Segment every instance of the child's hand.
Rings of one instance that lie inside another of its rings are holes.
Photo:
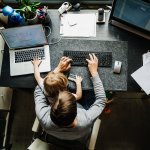
[[[82,81],[82,77],[77,75],[76,74],[76,79],[73,80],[77,83],[75,84],[80,84]]]
[[[35,66],[39,67],[40,63],[41,65],[42,60],[38,58],[34,58],[31,62],[32,62],[33,66]]]

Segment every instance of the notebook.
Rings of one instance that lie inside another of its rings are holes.
[[[47,42],[43,28],[41,24],[37,24],[39,25],[35,25],[16,27],[10,28],[2,30],[2,32],[1,33],[3,37],[9,48],[10,64],[10,74],[11,76],[24,75],[34,73],[33,66],[31,62],[31,61],[34,57],[38,57],[42,59],[42,62],[39,67],[40,72],[47,72],[51,70],[50,61],[50,57],[49,46]]]

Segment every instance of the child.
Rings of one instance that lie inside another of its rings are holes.
[[[36,58],[32,61],[32,62],[34,69],[34,75],[37,82],[39,86],[40,86],[44,93],[47,97],[51,105],[53,103],[53,99],[55,99],[58,95],[60,91],[64,91],[67,90],[68,80],[66,76],[62,73],[58,72],[57,73],[53,72],[49,72],[45,78],[44,79],[40,76],[39,67],[39,65],[43,62],[40,59]],[[82,86],[81,88],[82,77],[76,75],[76,79],[74,80],[76,84],[76,94],[71,93],[75,96],[76,100],[77,100],[81,99],[82,95]]]

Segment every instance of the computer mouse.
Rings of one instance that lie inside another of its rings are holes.
[[[114,68],[113,72],[116,73],[118,73],[118,75],[121,71],[122,62],[121,61],[117,61],[117,59],[114,64]]]

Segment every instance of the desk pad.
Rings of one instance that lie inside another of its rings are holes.
[[[128,66],[127,62],[128,55],[127,57],[128,47],[128,43],[125,41],[107,41],[91,40],[87,40],[81,39],[83,40],[73,39],[62,39],[58,44],[52,45],[50,46],[51,60],[52,69],[54,69],[57,65],[58,64],[60,59],[63,55],[63,51],[65,50],[80,51],[93,51],[98,52],[96,51],[112,52],[112,67],[110,68],[106,68],[102,67],[98,69],[99,73],[105,89],[107,91],[127,91],[127,70]],[[81,75],[83,77],[82,86],[83,90],[86,90],[93,89],[93,86],[91,81],[89,72],[87,67],[79,67],[73,66],[70,71],[70,73],[75,74]],[[114,74],[113,71],[114,64],[115,60],[121,61],[122,63],[121,73],[119,74]],[[75,89],[75,84],[71,81],[70,80],[69,85],[70,89]]]

